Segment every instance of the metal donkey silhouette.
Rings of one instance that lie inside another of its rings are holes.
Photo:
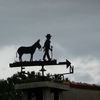
[[[17,56],[17,52],[19,55],[19,61],[22,62],[22,55],[25,54],[30,54],[31,55],[30,60],[31,61],[33,61],[33,55],[35,52],[36,48],[41,49],[40,40],[40,39],[36,42],[31,46],[27,47],[22,46],[20,47],[19,47],[16,53],[16,58]]]

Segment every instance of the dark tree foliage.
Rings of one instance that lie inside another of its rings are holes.
[[[7,80],[0,80],[0,100],[21,100],[21,92],[20,91],[16,91],[14,87],[14,83],[12,78],[8,78]]]
[[[31,72],[26,72],[28,73],[22,72],[24,73],[20,72],[19,72],[15,74],[11,77],[10,77],[5,80],[0,80],[0,100],[21,100],[22,94],[22,92],[17,90],[15,90],[15,84],[19,84],[24,83],[32,82],[47,81],[52,81],[61,82],[62,81],[60,76],[59,75],[55,75],[53,76],[49,74],[48,74],[45,76],[41,76],[41,73],[40,72],[36,73],[33,71]]]

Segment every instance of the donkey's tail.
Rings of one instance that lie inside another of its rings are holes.
[[[16,59],[17,57],[17,51],[16,53]]]

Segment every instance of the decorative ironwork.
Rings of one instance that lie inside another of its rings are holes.
[[[46,40],[43,47],[40,45],[40,40],[39,40],[31,46],[29,47],[20,47],[17,51],[17,52],[19,55],[19,61],[13,62],[15,63],[11,63],[8,65],[12,68],[13,67],[21,67],[21,73],[24,73],[23,69],[24,71],[25,67],[30,66],[41,66],[41,70],[40,71],[42,72],[42,76],[44,76],[44,72],[47,70],[43,67],[47,65],[48,65],[52,66],[50,65],[66,65],[66,69],[69,69],[69,72],[67,73],[58,74],[59,77],[59,75],[62,76],[68,74],[72,74],[74,71],[74,66],[72,66],[70,61],[66,59],[66,61],[62,62],[57,62],[57,60],[55,59],[53,59],[53,46],[50,45],[51,41],[50,42],[51,36],[52,35],[48,34],[46,36]],[[42,47],[44,51],[43,60],[41,60],[33,61],[33,55],[35,52],[36,48],[41,49]],[[22,61],[22,56],[23,54],[27,54],[27,53],[31,54],[30,61]],[[51,55],[50,57],[49,51],[51,51]]]
[[[23,47],[19,47],[17,51],[16,56],[17,58],[17,52],[19,55],[19,61],[22,62],[22,58],[23,54],[30,54],[31,55],[30,60],[31,61],[33,61],[33,55],[35,52],[37,47],[39,50],[41,47],[40,42],[40,38],[38,41],[31,46],[27,47],[21,46]]]
[[[46,71],[44,68],[44,66],[49,65],[66,65],[66,68],[69,68],[69,73],[64,73],[60,75],[70,74],[74,72],[74,67],[70,65],[72,64],[67,60],[64,62],[58,62],[57,64],[57,60],[53,60],[51,61],[35,61],[29,62],[31,61],[17,62],[12,63],[9,65],[11,68],[16,67],[21,67],[21,71],[22,73],[24,68],[25,70],[25,67],[34,66],[42,66],[41,70],[40,71],[42,72],[42,76],[44,76],[44,72]]]

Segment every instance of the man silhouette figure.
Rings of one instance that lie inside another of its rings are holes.
[[[52,35],[48,34],[46,36],[46,40],[43,47],[44,51],[43,59],[45,62],[46,58],[45,60],[46,56],[47,56],[48,61],[52,61],[51,60],[49,53],[49,50],[53,51],[52,50],[50,46],[51,40],[50,42],[51,36]]]

